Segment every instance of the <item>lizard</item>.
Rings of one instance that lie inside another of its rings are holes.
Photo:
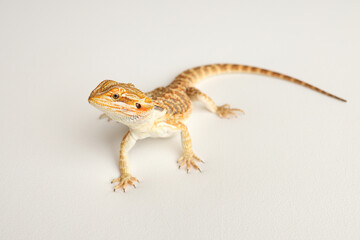
[[[104,112],[101,117],[105,116],[112,120],[119,122],[130,128],[123,138],[120,148],[120,177],[113,179],[111,183],[116,183],[114,190],[121,189],[125,192],[126,186],[131,186],[136,187],[135,183],[140,181],[131,175],[128,164],[128,153],[138,140],[150,137],[168,137],[180,132],[183,152],[182,156],[178,160],[179,168],[185,166],[187,173],[192,168],[201,172],[198,163],[203,161],[194,154],[191,140],[188,129],[184,123],[184,120],[188,119],[192,112],[192,101],[198,100],[205,104],[206,108],[217,115],[221,118],[227,118],[236,117],[237,113],[244,113],[242,109],[233,108],[228,104],[217,106],[209,96],[194,87],[197,82],[205,78],[219,74],[230,73],[250,73],[263,75],[280,79],[300,85],[325,95],[341,101],[346,102],[346,100],[336,96],[298,79],[273,71],[252,66],[236,64],[213,64],[195,67],[187,70],[178,75],[170,84],[165,87],[159,87],[150,92],[143,92],[130,83],[121,83],[111,80],[104,80],[92,91],[87,101],[96,108]]]

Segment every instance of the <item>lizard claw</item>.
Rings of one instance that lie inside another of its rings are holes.
[[[109,122],[113,120],[104,113],[100,115],[99,118],[100,119],[107,118],[108,123]]]
[[[243,110],[235,108],[230,108],[230,105],[228,104],[224,104],[226,105],[219,106],[217,107],[216,114],[221,118],[228,118],[237,117],[237,113],[235,112],[239,112],[245,114],[245,112]]]
[[[134,182],[138,182],[139,184],[139,180],[137,178],[133,177],[129,174],[123,174],[118,178],[116,178],[111,181],[111,183],[120,182],[114,188],[114,192],[118,189],[122,188],[123,192],[125,192],[125,190],[128,185],[132,185],[135,189],[136,188],[136,184],[135,186]]]
[[[181,157],[179,158],[177,162],[179,163],[179,170],[182,166],[186,165],[186,170],[188,174],[189,172],[189,171],[191,167],[201,172],[201,170],[197,165],[195,162],[195,161],[204,162],[192,153],[186,153]]]

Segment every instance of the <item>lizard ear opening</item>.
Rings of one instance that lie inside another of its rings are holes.
[[[165,109],[159,106],[155,105],[154,105],[154,109],[159,111],[163,111]]]
[[[145,98],[145,103],[152,103],[152,99],[148,97]]]

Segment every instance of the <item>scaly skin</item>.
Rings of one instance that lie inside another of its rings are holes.
[[[197,67],[184,71],[173,80],[168,86],[157,88],[149,93],[144,93],[138,89],[132,84],[119,83],[111,80],[104,80],[92,91],[88,100],[88,102],[105,113],[101,116],[124,124],[128,126],[129,130],[123,139],[121,144],[120,157],[120,177],[113,180],[112,183],[119,183],[115,186],[114,191],[121,188],[125,192],[126,187],[131,184],[133,187],[138,180],[130,174],[128,164],[128,152],[135,144],[137,140],[149,137],[167,137],[175,133],[180,132],[182,141],[183,151],[183,155],[178,159],[179,167],[185,166],[188,173],[191,168],[201,171],[195,162],[202,162],[193,152],[190,136],[187,128],[183,121],[189,117],[192,111],[192,100],[199,100],[203,102],[209,110],[222,118],[231,118],[244,111],[236,108],[232,108],[227,104],[218,107],[209,96],[192,86],[203,78],[224,73],[250,73],[263,75],[273,77],[295,83],[341,101],[345,102],[347,101],[307,83],[289,76],[265,69],[250,66],[233,64],[214,64]]]

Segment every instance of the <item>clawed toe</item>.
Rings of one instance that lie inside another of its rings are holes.
[[[182,166],[186,165],[186,170],[188,174],[189,172],[189,171],[191,167],[201,172],[201,170],[197,165],[195,162],[195,160],[200,162],[204,162],[203,161],[193,154],[184,154],[183,156],[179,158],[177,162],[179,163],[179,170]]]
[[[107,118],[108,123],[109,122],[113,120],[104,113],[100,115],[99,118],[100,119]]]
[[[219,117],[224,118],[228,118],[237,117],[237,113],[235,112],[239,112],[245,114],[245,112],[243,110],[235,108],[230,108],[230,105],[228,104],[227,104],[217,107],[216,113]]]
[[[114,188],[114,192],[118,189],[122,188],[125,193],[125,190],[128,185],[134,186],[132,187],[136,188],[136,184],[135,186],[134,182],[138,182],[139,184],[139,180],[134,177],[133,177],[129,174],[124,174],[126,175],[122,175],[118,178],[113,179],[111,182],[111,183],[120,182]]]

